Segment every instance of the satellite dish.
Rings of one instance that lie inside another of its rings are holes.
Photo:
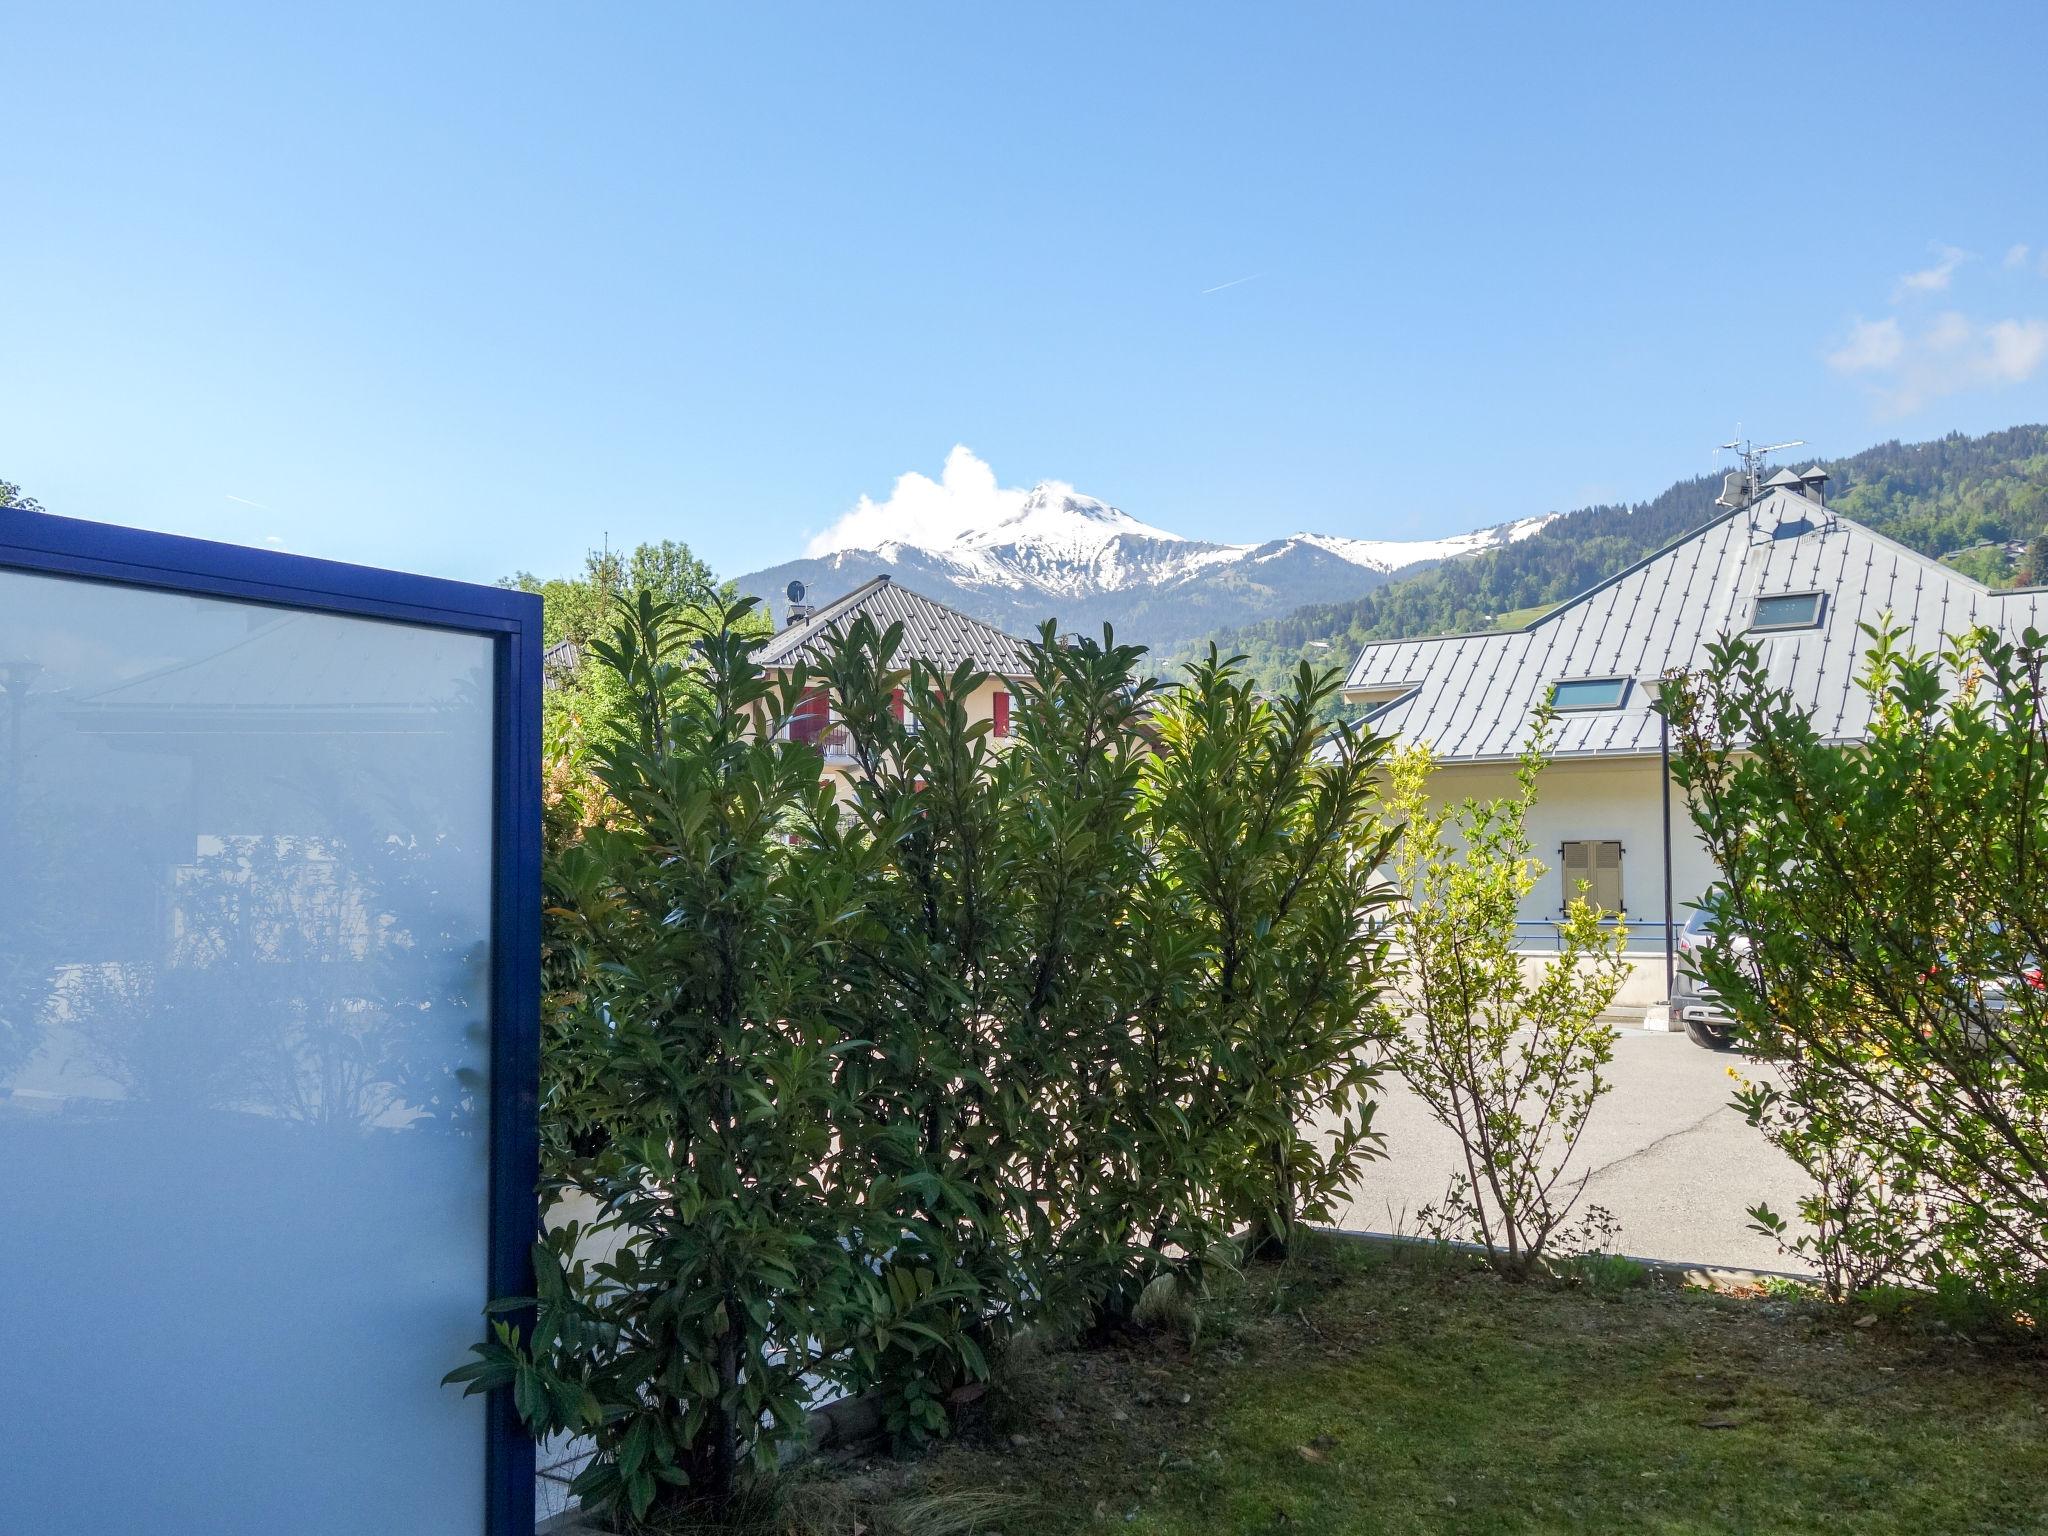
[[[787,600],[791,603],[802,603],[806,594],[805,584],[800,580],[792,580],[787,584],[786,593]]]

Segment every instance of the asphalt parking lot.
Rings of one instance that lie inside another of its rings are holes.
[[[1779,1253],[1773,1241],[1748,1229],[1747,1208],[1761,1199],[1790,1217],[1807,1182],[1804,1175],[1728,1104],[1734,1088],[1729,1069],[1755,1071],[1742,1055],[1704,1050],[1683,1036],[1626,1029],[1617,1032],[1609,1093],[1598,1102],[1567,1177],[1592,1174],[1580,1203],[1604,1205],[1621,1222],[1614,1250],[1640,1256],[1760,1269],[1797,1270],[1805,1267]],[[1456,1140],[1396,1078],[1385,1081],[1375,1124],[1388,1136],[1385,1160],[1369,1165],[1337,1223],[1347,1229],[1415,1233],[1415,1210],[1442,1197],[1459,1160]]]

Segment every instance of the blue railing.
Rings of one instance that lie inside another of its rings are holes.
[[[1626,928],[1625,953],[1662,956],[1666,947],[1666,924],[1660,920],[1631,919],[1625,921],[1609,920],[1601,922],[1602,929],[1611,930],[1618,926]],[[1524,952],[1555,952],[1559,947],[1560,919],[1541,919],[1517,921],[1517,947]]]

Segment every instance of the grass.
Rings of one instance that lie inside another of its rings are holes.
[[[1894,1319],[1835,1313],[1800,1295],[1725,1296],[1678,1289],[1625,1260],[1581,1263],[1560,1282],[1515,1286],[1425,1248],[1412,1255],[1324,1239],[1284,1269],[1254,1269],[1188,1308],[1160,1307],[1175,1328],[1110,1351],[1045,1350],[1015,1361],[982,1429],[916,1462],[878,1460],[801,1478],[788,1504],[804,1536],[877,1536],[1256,1533],[1764,1532],[1883,1533],[2048,1531],[2048,1381],[2040,1355]]]
[[[1556,603],[1544,603],[1513,610],[1496,615],[1488,626],[1490,630],[1503,632],[1521,629],[1556,607]]]

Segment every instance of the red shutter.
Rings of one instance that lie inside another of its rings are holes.
[[[826,692],[822,689],[809,689],[804,695],[790,720],[789,735],[791,740],[808,744],[815,743],[829,726],[829,706]]]
[[[993,697],[993,734],[998,737],[1008,737],[1010,728],[1010,713],[1011,695],[1005,691],[997,691]]]
[[[905,718],[904,690],[900,688],[892,689],[891,709],[894,719],[899,724],[903,722]]]

